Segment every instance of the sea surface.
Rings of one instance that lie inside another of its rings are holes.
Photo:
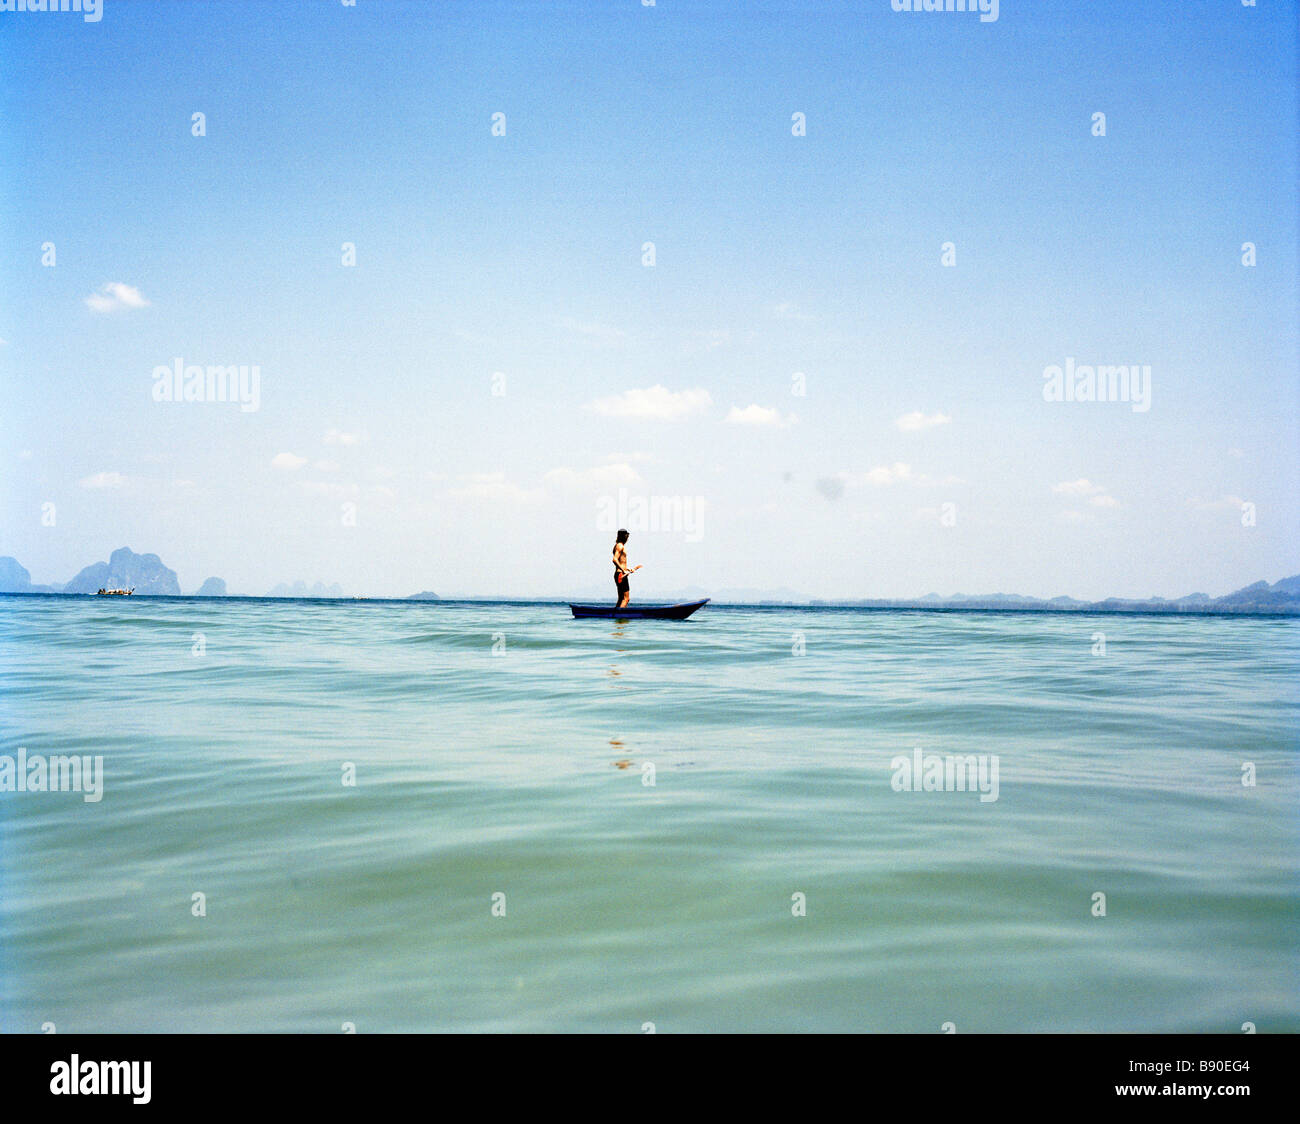
[[[1293,619],[708,607],[687,622],[571,620],[565,605],[4,596],[0,598],[0,754],[103,756],[102,800],[74,792],[0,792],[0,1029],[134,1032],[650,1031],[1093,1032],[1300,1032],[1300,623]],[[975,755],[997,791],[910,790],[899,760]]]

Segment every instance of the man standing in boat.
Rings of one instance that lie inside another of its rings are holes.
[[[628,579],[630,575],[640,569],[639,565],[633,568],[629,568],[625,545],[629,537],[629,532],[625,529],[620,529],[617,533],[613,551],[614,578],[618,597],[616,608],[622,608],[628,605],[630,601],[630,588]]]

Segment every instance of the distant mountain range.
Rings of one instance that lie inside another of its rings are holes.
[[[1205,593],[1194,593],[1172,600],[1156,596],[1145,599],[1127,599],[1113,598],[1090,602],[1063,596],[1045,600],[1011,594],[966,595],[961,593],[946,597],[933,593],[914,600],[883,600],[873,599],[833,602],[813,600],[810,604],[816,606],[832,605],[858,607],[948,609],[1009,609],[1033,611],[1081,611],[1198,613],[1300,613],[1300,574],[1279,581],[1270,586],[1267,581],[1260,581],[1222,597],[1211,598]]]
[[[914,600],[862,599],[843,601],[808,600],[790,589],[763,590],[744,588],[724,588],[713,592],[694,586],[656,596],[654,600],[686,601],[709,597],[719,604],[736,603],[912,609],[994,609],[1056,612],[1079,611],[1198,613],[1280,613],[1300,615],[1300,574],[1273,583],[1260,581],[1216,599],[1199,592],[1171,600],[1160,597],[1088,601],[1062,596],[1046,600],[1004,593],[980,595],[955,594],[946,597],[933,593]],[[176,573],[165,566],[156,554],[137,554],[125,546],[113,552],[108,561],[88,565],[64,585],[33,585],[28,570],[10,556],[0,557],[0,593],[40,593],[95,594],[98,589],[134,589],[137,594],[180,596],[181,592]],[[264,596],[272,597],[329,599],[346,597],[340,585],[299,581],[278,584]],[[207,597],[228,596],[225,580],[210,576],[193,595]],[[441,600],[438,594],[426,590],[404,598],[413,601]],[[609,590],[593,594],[572,594],[552,600],[604,598]]]
[[[65,584],[37,585],[31,582],[30,573],[12,557],[0,557],[0,593],[31,593],[96,594],[99,589],[133,589],[137,595],[182,596],[176,572],[165,566],[157,554],[137,554],[126,546],[113,552],[107,562],[98,562],[84,568]],[[318,581],[310,585],[300,580],[293,583],[281,583],[267,593],[267,597],[310,598],[343,598],[345,593],[338,584],[326,585]],[[226,581],[218,577],[208,577],[192,596],[211,597],[228,597]]]
[[[138,594],[180,596],[181,592],[176,573],[165,566],[157,554],[137,554],[126,546],[113,552],[107,562],[98,562],[84,568],[65,584],[33,585],[28,571],[12,557],[0,557],[0,593],[41,593],[94,594],[100,589],[133,589]],[[196,594],[202,596],[224,596],[226,592],[225,582],[218,578],[208,578]]]
[[[134,589],[137,593],[155,595],[181,595],[176,572],[164,566],[156,554],[136,554],[125,547],[112,552],[108,563],[98,562],[84,568],[64,586],[62,592],[70,594],[94,594],[99,589]]]
[[[33,593],[62,593],[63,585],[33,585],[28,571],[12,557],[0,557],[0,592]]]

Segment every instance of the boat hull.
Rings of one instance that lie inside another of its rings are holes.
[[[709,602],[707,598],[699,601],[674,605],[631,605],[621,608],[604,605],[584,605],[570,603],[570,607],[575,618],[591,618],[624,620],[655,619],[684,620]]]

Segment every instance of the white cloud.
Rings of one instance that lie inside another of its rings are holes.
[[[311,466],[316,470],[326,472],[333,472],[338,470],[340,466],[337,462],[326,460],[316,460]]]
[[[576,470],[566,467],[561,467],[548,471],[543,478],[546,484],[567,489],[613,488],[641,483],[642,479],[633,467],[625,462],[598,466],[583,470]]]
[[[752,404],[743,409],[733,406],[725,419],[726,423],[754,427],[781,428],[794,424],[797,419],[792,415],[783,418],[779,410]]]
[[[874,486],[884,486],[906,481],[911,478],[911,467],[906,464],[896,462],[892,465],[875,467],[863,475],[863,481]]]
[[[917,432],[937,427],[951,422],[951,416],[940,413],[927,415],[919,411],[914,411],[897,418],[894,423],[895,427],[904,432]]]
[[[839,499],[843,494],[846,486],[856,486],[869,485],[879,487],[905,482],[913,482],[912,470],[910,466],[896,461],[893,465],[878,466],[864,473],[852,474],[843,472],[819,478],[815,483],[818,491],[829,499]]]
[[[289,452],[282,452],[274,457],[271,462],[271,466],[276,469],[290,471],[295,471],[303,467],[307,462],[307,458],[295,455]]]
[[[363,433],[350,433],[341,431],[335,428],[331,428],[324,435],[324,443],[332,445],[355,446],[367,440],[367,435]]]
[[[540,489],[525,489],[506,478],[503,472],[462,475],[459,479],[462,483],[447,491],[451,498],[490,502],[533,503],[541,499],[543,494]]]
[[[810,321],[815,318],[808,314],[800,312],[795,304],[791,302],[784,302],[771,306],[770,312],[779,319],[803,321]]]
[[[1093,483],[1084,477],[1074,481],[1062,482],[1052,486],[1053,492],[1059,494],[1084,497],[1097,495],[1105,491],[1104,487]]]
[[[708,392],[701,388],[672,392],[660,384],[646,389],[631,389],[620,395],[597,400],[587,405],[587,409],[604,416],[613,417],[664,420],[677,420],[699,413],[711,405],[712,400]]]
[[[121,282],[109,282],[102,286],[99,291],[86,298],[85,303],[92,311],[102,313],[147,307],[150,303],[137,288]]]
[[[1119,501],[1107,492],[1106,488],[1085,478],[1081,478],[1077,480],[1061,482],[1053,486],[1054,493],[1079,499],[1086,499],[1089,505],[1096,508],[1113,509],[1121,506]],[[1080,512],[1065,513],[1064,518],[1078,521],[1083,518]]]
[[[127,477],[117,472],[101,472],[87,477],[79,481],[80,486],[92,489],[114,489],[124,486],[127,482]]]

